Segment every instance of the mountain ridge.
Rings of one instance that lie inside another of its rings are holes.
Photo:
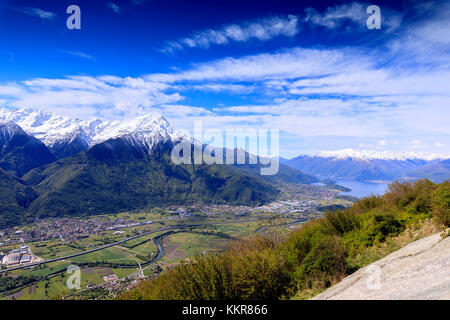
[[[309,155],[303,154],[298,156],[320,157],[325,158],[345,159],[352,158],[362,160],[397,160],[401,161],[410,160],[426,160],[426,161],[450,159],[450,155],[442,154],[419,152],[395,152],[385,151],[363,150],[359,150],[349,148],[345,149],[330,151],[321,151],[317,153]]]

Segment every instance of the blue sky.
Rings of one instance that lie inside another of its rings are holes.
[[[161,113],[178,129],[191,129],[195,120],[203,120],[205,128],[258,128],[281,129],[280,151],[282,156],[289,157],[304,153],[347,148],[377,150],[449,153],[450,139],[450,7],[448,1],[387,1],[365,2],[331,1],[214,1],[116,0],[111,1],[51,0],[31,1],[1,0],[0,8],[0,107],[22,107],[41,108],[74,117],[120,119],[151,112]],[[81,30],[67,30],[66,25],[66,7],[76,3],[81,9]],[[367,7],[376,3],[381,9],[381,30],[370,30],[366,27]]]

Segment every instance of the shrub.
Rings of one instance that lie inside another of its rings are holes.
[[[335,281],[345,276],[348,270],[345,255],[345,251],[338,237],[336,236],[324,236],[317,240],[296,271],[296,276],[298,281],[299,289],[310,289],[316,287],[328,287]]]
[[[374,208],[378,208],[384,204],[383,198],[379,196],[375,195],[367,197],[366,197],[359,200],[355,203],[353,205],[349,210],[350,210],[354,213],[358,214],[362,214]]]
[[[415,197],[414,183],[408,182],[402,182],[395,181],[388,186],[388,191],[383,197],[387,202],[394,205],[400,207],[398,208],[403,208],[411,202]]]
[[[351,231],[360,227],[360,223],[357,215],[353,211],[349,210],[338,210],[335,212],[330,211],[326,213],[326,217],[323,221],[324,226],[328,232],[335,233],[339,235],[343,235],[343,234]]]
[[[436,188],[433,193],[431,198],[432,214],[434,218],[435,218],[437,222],[445,227],[450,227],[450,182],[448,181],[443,183]]]
[[[302,262],[311,249],[313,244],[317,238],[323,236],[323,225],[317,220],[313,220],[308,223],[304,224],[301,228],[292,232],[291,233],[287,241],[281,246],[283,254],[286,258],[286,261],[290,268],[294,269],[296,265],[297,266]]]
[[[404,230],[404,225],[397,220],[393,215],[388,214],[384,215],[375,215],[367,231],[367,238],[372,245],[375,242],[384,242],[388,236],[397,236],[400,232]]]
[[[427,212],[430,208],[430,200],[429,196],[436,186],[435,184],[425,178],[424,180],[419,180],[413,183],[411,182],[403,182],[403,183],[396,181],[389,185],[389,190],[383,197],[388,203],[396,205],[398,208],[403,209],[412,204],[413,209],[410,213],[422,213]]]

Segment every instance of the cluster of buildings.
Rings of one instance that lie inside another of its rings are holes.
[[[154,222],[150,221],[137,223],[126,219],[116,219],[112,220],[91,218],[89,219],[77,219],[64,217],[62,218],[50,218],[38,222],[30,229],[15,231],[6,229],[0,237],[0,246],[26,242],[27,243],[37,241],[44,241],[58,238],[67,243],[79,240],[94,235],[98,235],[102,232],[108,230],[116,230],[150,224]]]
[[[316,213],[318,206],[320,206],[320,200],[331,200],[335,194],[327,192],[326,197],[318,197],[319,199],[311,198],[307,199],[283,200],[276,201],[266,205],[256,207],[248,206],[238,206],[222,204],[213,205],[215,204],[194,206],[188,209],[180,208],[169,210],[170,216],[163,219],[168,220],[188,217],[193,215],[192,212],[198,212],[201,214],[212,217],[221,214],[232,214],[236,217],[241,217],[252,216],[253,214],[266,213],[280,213],[284,214],[289,213],[298,213],[303,214]]]
[[[118,279],[117,275],[108,275],[103,277],[104,283],[96,285],[94,284],[89,284],[83,291],[105,290],[108,294],[100,299],[104,299],[108,298],[113,299],[119,295],[123,292],[128,291],[134,288],[142,281],[149,278],[146,276],[142,277]],[[63,297],[64,300],[68,297]],[[154,278],[155,276],[151,277]]]
[[[33,256],[29,247],[30,246],[22,246],[18,249],[14,249],[10,251],[7,255],[1,257],[1,264],[5,266],[9,266],[23,264],[31,263],[33,259]]]
[[[180,207],[175,210],[169,210],[169,214],[171,214],[171,216],[166,218],[172,218],[170,219],[179,218],[183,218],[193,216],[193,213],[189,210],[185,208],[181,207]]]

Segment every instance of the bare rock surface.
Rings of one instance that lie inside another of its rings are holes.
[[[387,300],[410,299],[450,299],[450,236],[443,240],[438,233],[414,242],[376,262],[362,268],[339,283],[312,299],[327,300],[331,299],[342,300]]]

